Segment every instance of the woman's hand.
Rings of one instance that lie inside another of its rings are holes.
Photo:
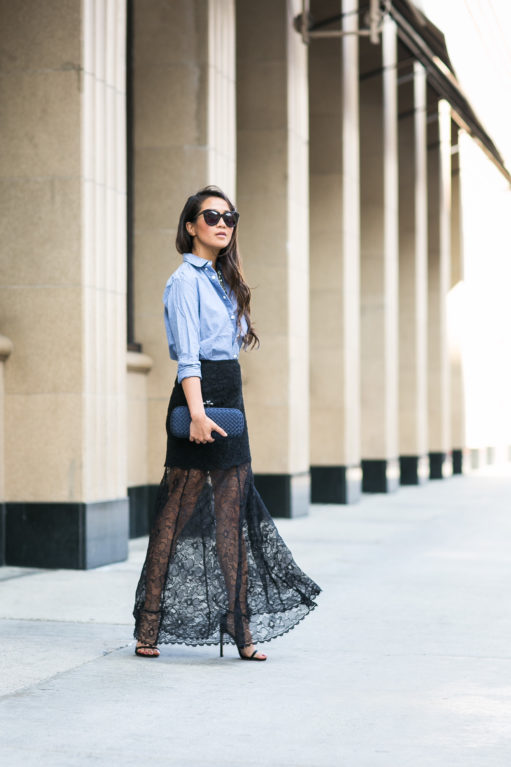
[[[205,414],[201,387],[201,381],[199,377],[194,376],[183,379],[182,384],[189,409],[191,418],[189,441],[199,444],[211,443],[215,441],[211,435],[211,431],[215,431],[226,438],[227,433]]]
[[[215,441],[211,434],[212,430],[218,433],[222,436],[226,437],[227,433],[210,418],[204,413],[192,418],[190,426],[190,441],[200,444],[210,443]]]

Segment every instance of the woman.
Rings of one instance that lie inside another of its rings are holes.
[[[146,557],[136,590],[134,611],[137,656],[158,657],[158,643],[218,644],[223,656],[223,640],[235,642],[241,659],[263,661],[267,658],[252,643],[267,641],[290,630],[316,606],[314,599],[322,590],[295,563],[254,485],[246,422],[241,436],[230,436],[205,413],[205,406],[236,408],[244,412],[238,356],[240,348],[247,349],[259,344],[250,316],[250,291],[242,275],[237,243],[238,212],[222,190],[210,186],[189,197],[180,216],[175,247],[183,256],[183,262],[168,280],[163,296],[165,324],[171,358],[178,361],[178,370],[167,413],[167,452]],[[189,439],[176,438],[170,431],[170,412],[178,405],[188,405],[191,418]]]

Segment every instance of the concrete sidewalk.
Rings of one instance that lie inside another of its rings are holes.
[[[313,506],[309,518],[276,521],[300,566],[323,587],[316,609],[292,632],[260,648],[270,656],[265,663],[242,663],[231,645],[221,660],[217,649],[162,645],[158,660],[135,657],[131,609],[148,538],[132,541],[129,561],[88,571],[0,568],[1,703],[0,763],[6,767],[142,766],[155,764],[185,767],[503,767],[511,763],[511,473],[488,469],[475,475],[430,483],[424,488],[403,488],[392,496],[366,496],[356,507]]]

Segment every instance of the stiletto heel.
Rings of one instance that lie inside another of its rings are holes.
[[[242,654],[241,649],[236,641],[235,637],[229,630],[227,626],[227,617],[226,615],[221,618],[220,624],[220,657],[223,657],[223,637],[224,633],[228,634],[235,642],[240,658],[243,660],[266,661],[266,656],[262,658],[255,657],[259,651],[256,648],[253,653],[249,656]]]

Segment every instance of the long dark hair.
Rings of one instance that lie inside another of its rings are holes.
[[[238,308],[238,326],[243,315],[247,321],[248,329],[243,339],[243,348],[247,349],[259,344],[259,339],[255,331],[250,318],[250,304],[251,292],[243,276],[241,265],[241,260],[238,248],[237,225],[233,231],[231,239],[228,245],[219,251],[217,259],[227,282],[236,297]],[[203,201],[209,197],[217,197],[223,199],[229,206],[230,210],[235,210],[235,206],[223,191],[216,186],[210,185],[201,189],[195,194],[188,197],[180,216],[176,238],[176,248],[180,254],[193,252],[193,238],[186,229],[186,223],[195,221],[200,211]]]

